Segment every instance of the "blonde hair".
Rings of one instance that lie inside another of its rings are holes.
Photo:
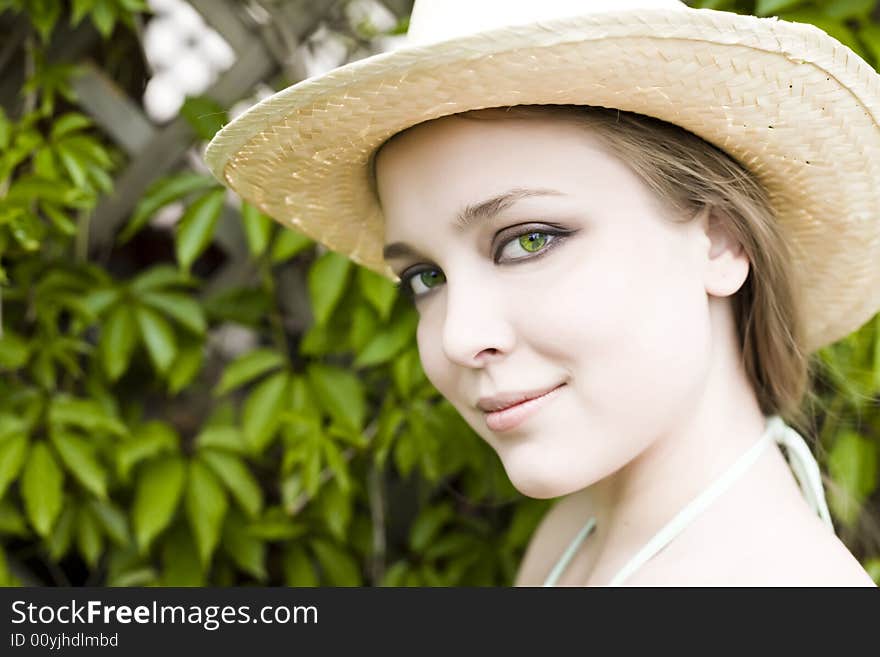
[[[476,120],[521,119],[557,117],[580,124],[610,152],[628,165],[655,194],[672,216],[688,222],[707,207],[723,220],[731,236],[741,243],[750,261],[748,278],[732,300],[744,368],[764,415],[779,414],[802,432],[808,419],[802,407],[811,376],[812,365],[804,344],[800,306],[789,265],[791,259],[765,189],[751,173],[728,154],[681,127],[644,115],[608,108],[571,105],[520,105],[468,111],[455,116]]]

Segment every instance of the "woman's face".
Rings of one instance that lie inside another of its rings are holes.
[[[420,318],[416,337],[425,375],[498,454],[515,488],[535,498],[556,497],[581,489],[616,471],[691,413],[705,386],[712,347],[709,301],[703,277],[709,244],[702,220],[676,223],[664,217],[652,194],[625,165],[599,148],[583,127],[556,119],[471,120],[449,116],[417,126],[385,146],[375,161],[378,189],[386,221],[386,244],[403,243],[410,247],[386,258],[411,292]],[[481,398],[557,388],[548,398],[517,407],[504,418],[491,417],[478,406]]]

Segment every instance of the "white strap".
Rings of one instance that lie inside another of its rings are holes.
[[[768,420],[777,443],[785,446],[787,459],[810,506],[815,510],[830,529],[835,531],[826,501],[822,484],[820,469],[808,446],[798,432],[783,422],[779,416],[773,416]]]
[[[565,569],[582,543],[592,531],[596,524],[595,517],[591,517],[585,525],[574,539],[560,558],[551,572],[543,584],[544,587],[553,587],[561,574]]]
[[[664,547],[701,513],[756,461],[765,447],[772,440],[787,448],[789,462],[808,502],[833,531],[833,526],[825,500],[818,464],[801,436],[775,415],[767,419],[765,431],[761,438],[730,467],[725,473],[684,508],[668,523],[640,550],[623,567],[610,582],[608,586],[618,586],[635,571]]]

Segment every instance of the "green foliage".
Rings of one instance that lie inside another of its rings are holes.
[[[72,85],[77,66],[48,60],[45,54],[60,21],[92,23],[105,39],[148,9],[142,0],[0,0],[0,8],[28,17],[34,30],[25,52],[32,72],[20,90],[28,101],[20,116],[0,112],[0,480],[0,585],[21,583],[17,573],[89,571],[88,582],[115,586],[232,584],[453,586],[508,584],[549,501],[525,499],[513,489],[496,455],[427,380],[415,344],[417,313],[389,281],[268,218],[255,206],[227,207],[227,194],[210,176],[186,170],[165,173],[149,187],[117,233],[111,259],[86,252],[94,208],[111,193],[125,157],[78,106]],[[880,318],[819,354],[823,414],[819,414],[827,470],[835,485],[828,500],[840,526],[853,529],[877,492],[877,446],[880,439]],[[875,62],[880,54],[880,28],[869,20],[871,2],[743,2],[711,0],[701,6],[811,19]],[[239,218],[246,261],[233,263],[251,276],[228,285],[213,278],[208,253],[229,217]],[[171,205],[180,206],[167,256],[153,256],[146,265],[111,267],[148,243],[148,225]],[[197,140],[209,139],[227,119],[224,108],[205,97],[188,99],[182,111]],[[245,332],[257,346],[230,348],[222,344],[228,331]],[[880,579],[877,555],[868,553],[865,565]]]

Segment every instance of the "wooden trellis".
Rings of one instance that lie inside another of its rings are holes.
[[[100,199],[90,222],[88,251],[99,256],[112,247],[114,237],[150,184],[179,166],[198,138],[181,115],[163,126],[157,126],[147,118],[141,106],[135,102],[98,66],[83,57],[101,38],[88,20],[73,29],[60,20],[48,55],[50,61],[81,64],[85,73],[73,80],[80,106],[129,157],[126,165],[116,178],[113,193]],[[189,4],[200,13],[207,24],[220,33],[236,54],[235,63],[203,94],[226,107],[249,95],[257,84],[281,75],[292,83],[303,77],[303,67],[296,57],[296,49],[323,21],[338,29],[345,29],[343,14],[348,0],[189,0]],[[9,35],[0,46],[0,103],[13,115],[17,113],[18,93],[23,81],[22,52],[27,32],[24,17],[0,16],[0,32]],[[228,256],[226,265],[205,286],[205,294],[244,280],[249,274],[244,237],[235,212],[227,211],[218,224],[216,239]],[[408,16],[413,0],[386,0],[384,4],[398,17]]]

